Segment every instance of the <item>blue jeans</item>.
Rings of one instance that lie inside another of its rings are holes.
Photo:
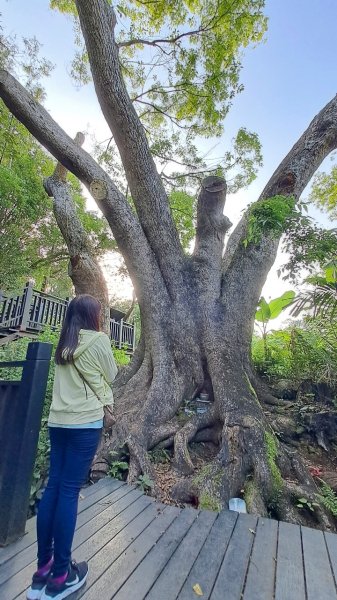
[[[80,490],[88,475],[92,461],[97,449],[102,429],[73,429],[53,427],[49,429],[49,433],[51,445],[49,480],[39,506],[37,518],[38,567],[44,566],[54,554],[53,577],[59,577],[67,572],[71,558],[71,550],[77,518],[78,501]]]

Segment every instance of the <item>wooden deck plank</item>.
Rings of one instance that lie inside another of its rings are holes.
[[[241,596],[244,584],[252,546],[254,539],[254,535],[251,531],[255,531],[257,523],[257,518],[251,515],[239,514],[235,527],[216,581],[211,596],[211,600],[241,600]]]
[[[159,515],[157,506],[153,503],[149,502],[149,498],[143,496],[136,504],[147,501],[147,504],[140,513],[127,523],[125,522],[118,532],[113,529],[109,533],[109,527],[105,528],[110,538],[108,542],[105,535],[102,543],[101,536],[97,535],[81,546],[76,552],[76,556],[78,560],[88,560],[90,569],[86,587],[92,586],[118,557],[129,548],[128,547],[148,526]]]
[[[177,597],[199,553],[205,542],[213,524],[218,514],[207,511],[201,511],[176,551],[171,558],[146,597],[149,600],[157,600],[160,598],[167,600],[175,600]]]
[[[26,548],[36,542],[36,530],[35,527],[30,530],[18,541],[6,547],[1,548],[0,557],[0,566]],[[101,485],[95,492],[89,495],[79,502],[79,514],[80,514],[89,507],[100,499],[104,497],[115,489],[117,489],[122,485],[127,485],[122,482],[111,479],[110,483],[105,485]]]
[[[195,600],[196,596],[193,590],[193,586],[198,583],[203,593],[202,600],[208,600],[216,579],[225,553],[237,519],[238,514],[231,511],[222,511],[214,523],[205,543],[201,550],[178,596],[178,600]]]
[[[111,495],[105,497],[113,500],[110,505],[105,508],[99,502],[96,506],[98,509],[95,514],[88,522],[77,528],[75,535],[73,547],[75,549],[85,541],[128,506],[143,494],[139,491],[127,486],[122,486]],[[1,589],[1,584],[29,565],[29,570],[34,570],[35,564],[36,546],[34,545],[27,548],[9,561],[0,572],[0,591]],[[96,507],[94,505],[87,510]]]
[[[280,522],[279,526],[278,545],[276,571],[276,581],[275,600],[305,600],[306,598],[303,563],[301,532],[299,526],[288,523]]]
[[[165,534],[147,555],[115,596],[115,600],[137,600],[144,598],[176,549],[197,517],[198,513],[195,509],[185,509],[178,515],[168,529]]]
[[[307,591],[307,600],[337,600],[337,594],[324,537],[323,532],[305,527],[301,527],[304,562],[306,587]]]
[[[273,600],[274,594],[277,546],[278,530],[278,522],[265,518],[259,518],[254,538],[253,547],[250,559],[245,587],[243,595],[243,600]]]
[[[181,511],[177,507],[168,506],[160,513],[143,529],[143,533],[129,544],[127,548],[115,558],[116,552],[114,546],[112,549],[112,557],[110,556],[110,565],[101,577],[92,585],[90,580],[87,584],[87,590],[84,590],[83,596],[84,600],[96,600],[100,598],[107,600],[111,600],[138,565],[167,529],[171,523]],[[148,510],[156,508],[152,505]]]
[[[92,557],[117,535],[123,533],[123,529],[147,508],[152,505],[150,499],[145,496],[142,496],[112,520],[109,521],[106,526],[100,529],[92,536],[75,549],[76,541],[74,547],[74,556],[79,562],[82,560],[88,560]],[[0,599],[3,595],[8,600],[12,600],[17,597],[21,599],[25,599],[25,591],[29,585],[32,573],[34,570],[34,563],[24,569],[0,587]]]
[[[106,496],[99,498],[93,503],[82,511],[79,505],[79,511],[77,521],[77,528],[80,528],[89,521],[106,509],[112,505],[122,497],[127,494],[133,489],[126,485],[123,485],[112,491],[107,492]],[[93,497],[97,496],[90,496],[89,500]]]
[[[330,558],[331,565],[335,580],[335,584],[337,584],[337,535],[332,533],[327,532],[323,535],[325,535],[326,542]]]

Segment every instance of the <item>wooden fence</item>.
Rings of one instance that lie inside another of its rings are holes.
[[[63,299],[35,290],[31,283],[27,283],[22,294],[9,297],[4,296],[0,292],[0,335],[3,337],[16,332],[23,334],[37,334],[47,327],[49,327],[54,330],[61,326],[64,318],[69,301],[68,299]],[[133,352],[135,348],[135,325],[120,320],[110,319],[110,336],[112,340],[119,349],[124,348],[129,352]]]

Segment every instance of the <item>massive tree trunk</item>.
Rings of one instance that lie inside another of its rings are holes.
[[[246,243],[250,214],[245,215],[232,234],[223,256],[224,236],[231,223],[223,215],[227,184],[221,179],[212,176],[203,182],[198,201],[195,251],[191,257],[184,255],[172,218],[166,193],[151,156],[145,133],[130,100],[123,80],[114,36],[115,14],[106,0],[78,0],[76,4],[87,49],[97,96],[120,153],[136,211],[136,215],[113,182],[92,158],[74,143],[11,75],[2,71],[0,78],[0,94],[9,109],[56,158],[88,187],[110,225],[133,281],[141,312],[142,338],[131,363],[117,378],[115,395],[117,422],[101,451],[95,470],[106,470],[111,450],[127,443],[130,454],[130,481],[144,471],[155,477],[147,451],[160,443],[174,445],[174,465],[182,473],[191,477],[184,482],[193,495],[209,494],[224,503],[245,488],[250,511],[266,514],[271,508],[277,516],[300,522],[302,517],[296,508],[296,497],[303,495],[311,499],[315,491],[313,480],[296,456],[289,453],[276,438],[264,412],[264,400],[270,398],[254,373],[249,357],[255,310],[267,275],[275,259],[280,238],[265,231],[259,240]],[[281,195],[298,198],[322,160],[337,146],[337,98],[334,98],[315,118],[273,175],[259,200]],[[208,438],[218,443],[218,454],[209,466],[196,480],[189,452],[189,441]],[[212,401],[208,412],[194,416],[181,427],[177,414],[184,400],[203,388],[209,391]],[[325,525],[330,524],[322,511],[319,517]]]

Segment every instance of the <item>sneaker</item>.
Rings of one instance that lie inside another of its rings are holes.
[[[71,562],[66,580],[61,584],[57,583],[51,578],[49,579],[45,588],[41,596],[41,600],[62,600],[69,596],[84,585],[88,574],[88,564],[85,562],[77,563],[74,561]]]
[[[33,574],[31,586],[27,592],[27,597],[26,595],[27,600],[41,600],[43,592],[46,586],[48,579],[50,575],[50,571],[44,576],[40,576],[37,572]]]
[[[27,600],[40,600],[44,589],[46,587],[48,579],[50,576],[51,570],[53,563],[51,559],[48,564],[43,575],[40,575],[39,571],[35,572],[32,578],[32,583],[27,593]]]

